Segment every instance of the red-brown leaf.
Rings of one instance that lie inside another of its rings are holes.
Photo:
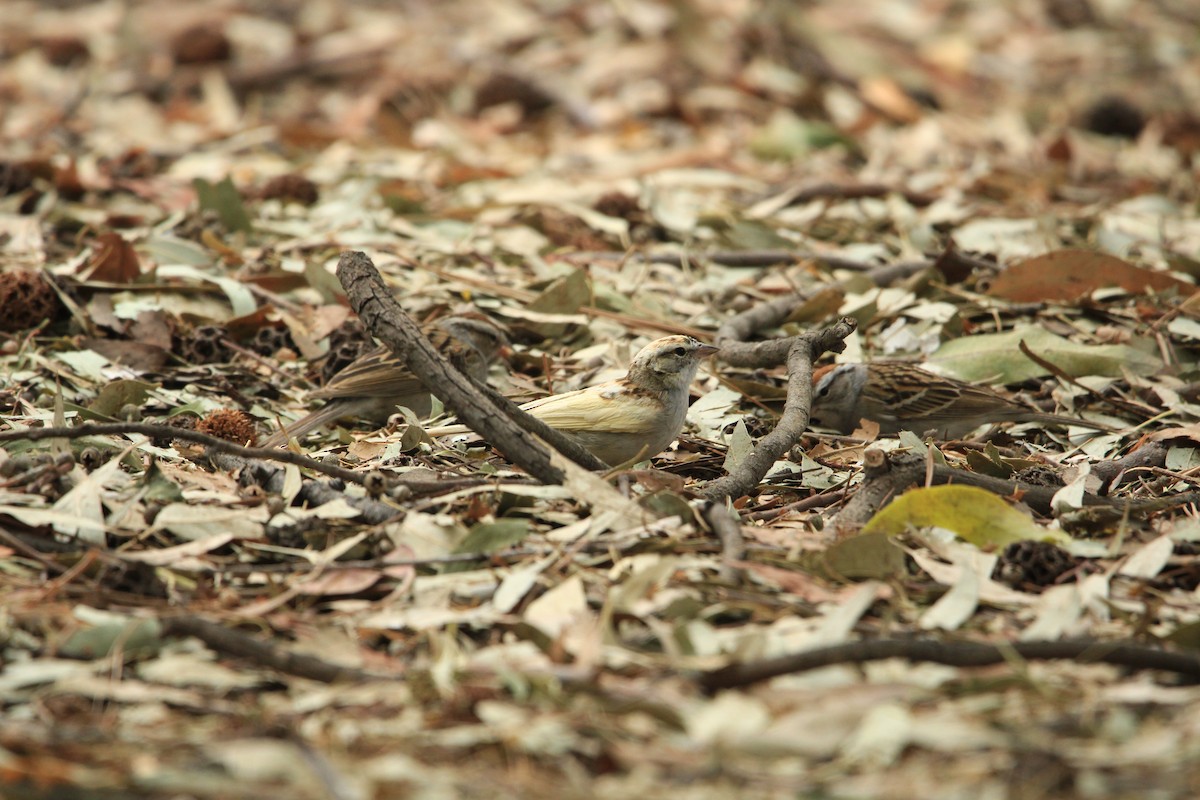
[[[110,231],[99,234],[95,250],[85,269],[87,280],[115,283],[131,283],[141,274],[139,258],[132,245],[118,233]]]
[[[1130,292],[1139,294],[1151,291],[1162,291],[1175,287],[1190,293],[1195,287],[1168,274],[1139,268],[1117,257],[1097,252],[1073,249],[1063,249],[1032,258],[1009,267],[999,274],[992,284],[988,294],[1018,302],[1034,302],[1076,299],[1102,287],[1120,287]]]

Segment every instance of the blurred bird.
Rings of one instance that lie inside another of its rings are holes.
[[[363,418],[377,424],[385,422],[398,406],[405,406],[419,416],[427,416],[433,408],[429,390],[388,347],[380,347],[361,356],[335,375],[324,387],[312,393],[312,397],[327,401],[324,406],[268,438],[262,446],[273,447],[284,445],[289,438],[302,436],[310,431],[343,418]],[[423,329],[434,347],[452,363],[477,380],[485,381],[489,367],[507,346],[507,335],[500,326],[480,314],[468,313],[444,317]]]

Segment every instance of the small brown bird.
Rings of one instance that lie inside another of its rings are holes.
[[[635,458],[648,459],[660,453],[677,437],[683,426],[689,403],[689,387],[696,375],[701,359],[719,351],[716,347],[704,344],[691,337],[675,335],[652,341],[636,354],[623,378],[574,391],[550,396],[529,402],[520,407],[548,425],[572,436],[599,459],[610,465],[622,464]],[[469,432],[465,426],[456,425],[427,430],[432,437]]]
[[[864,418],[879,423],[881,433],[895,433],[904,429],[922,435],[932,431],[940,438],[958,438],[984,425],[1010,421],[1080,426],[1111,431],[1110,426],[1086,420],[1040,412],[985,388],[935,374],[904,362],[872,362],[868,363],[829,365],[814,372],[814,394],[809,423],[850,434]]]
[[[382,425],[399,405],[407,407],[420,416],[428,415],[432,407],[430,392],[388,347],[380,347],[361,356],[335,375],[324,387],[312,393],[312,397],[327,401],[324,406],[268,438],[262,446],[273,447],[284,445],[289,438],[298,437],[327,424],[345,418],[363,418]],[[436,349],[449,360],[477,380],[484,381],[489,367],[507,345],[507,336],[500,326],[480,314],[459,314],[445,317],[426,327],[425,332]]]

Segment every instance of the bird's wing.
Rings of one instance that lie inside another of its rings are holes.
[[[936,417],[954,404],[960,398],[960,393],[954,387],[942,386],[915,386],[908,390],[897,392],[894,398],[894,409],[897,417],[906,419]]]
[[[380,347],[357,359],[338,373],[323,387],[312,393],[313,397],[327,399],[347,397],[401,397],[414,394],[422,389],[422,384],[410,370],[385,347]]]
[[[543,398],[525,404],[521,407],[552,427],[565,431],[591,431],[599,433],[645,433],[665,425],[661,401],[647,394],[631,394],[627,387],[602,385]]]
[[[883,406],[881,412],[894,419],[936,418],[959,402],[963,390],[971,387],[941,380],[933,375],[904,364],[896,365],[884,362],[873,365],[876,374],[886,379],[887,393],[880,392],[878,400]]]

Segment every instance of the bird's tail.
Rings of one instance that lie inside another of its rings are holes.
[[[339,419],[346,414],[345,409],[339,407],[337,403],[329,403],[324,407],[308,414],[289,426],[273,434],[264,441],[262,447],[277,447],[285,445],[290,438],[303,436],[309,432]]]

